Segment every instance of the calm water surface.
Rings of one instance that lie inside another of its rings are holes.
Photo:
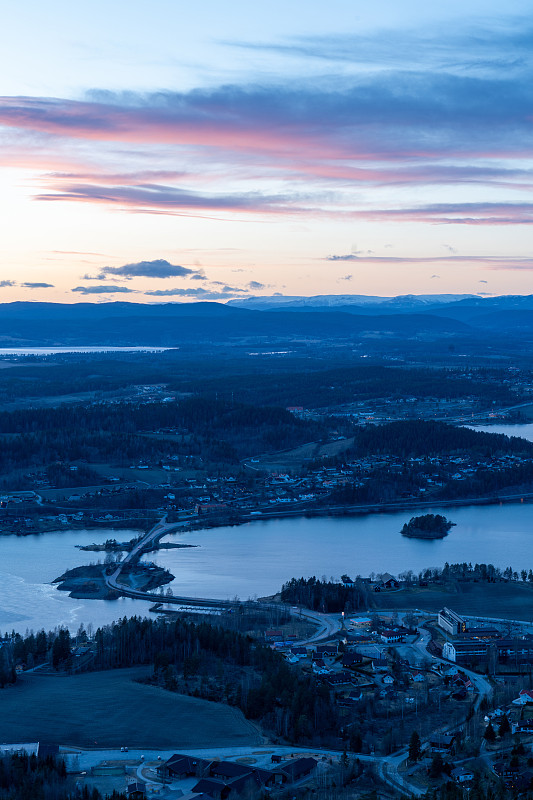
[[[36,356],[41,356],[76,353],[103,353],[156,352],[161,352],[175,348],[163,347],[141,346],[120,347],[106,346],[90,346],[72,347],[64,346],[62,347],[45,347],[25,348],[21,347],[5,348],[0,348],[0,357],[12,355],[23,356],[29,355]]]
[[[446,514],[456,525],[444,540],[424,541],[402,537],[398,531],[413,513],[403,512],[356,517],[255,521],[246,525],[172,535],[167,539],[199,545],[195,548],[163,551],[149,555],[149,559],[169,569],[176,577],[171,585],[175,594],[221,598],[247,598],[274,593],[292,576],[339,576],[343,573],[367,575],[387,571],[396,574],[407,569],[418,570],[432,566],[441,566],[446,562],[491,562],[500,567],[533,568],[533,504],[511,504],[431,510]],[[97,626],[129,614],[148,614],[149,602],[121,599],[115,601],[75,600],[49,583],[66,569],[102,558],[102,554],[76,550],[75,545],[103,541],[111,535],[128,540],[134,533],[130,531],[81,530],[26,537],[0,537],[0,631],[51,628],[62,623],[75,630],[82,621]]]
[[[501,424],[481,426],[466,426],[476,430],[491,433],[504,434],[508,436],[514,436],[523,438],[529,441],[533,441],[533,423],[527,424],[519,424],[505,425]]]
[[[138,533],[131,530],[115,531],[93,529],[89,531],[84,530],[66,531],[21,537],[13,536],[0,536],[0,633],[13,630],[23,633],[28,629],[52,629],[59,625],[67,626],[72,630],[76,630],[81,622],[97,625],[108,623],[125,615],[147,614],[151,603],[123,598],[115,601],[89,600],[76,600],[61,592],[51,582],[69,568],[98,561],[106,554],[81,551],[75,548],[75,544],[88,544],[94,542],[103,542],[111,536],[127,540]]]

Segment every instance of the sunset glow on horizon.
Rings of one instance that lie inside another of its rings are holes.
[[[2,216],[0,302],[27,300],[63,302],[126,300],[141,302],[222,301],[256,295],[370,294],[381,295],[460,293],[487,295],[531,293],[533,72],[530,4],[517,0],[504,10],[493,2],[448,3],[444,9],[413,0],[364,4],[340,0],[287,4],[277,0],[260,9],[238,0],[224,4],[206,0],[187,9],[168,0],[107,4],[98,0],[85,8],[54,0],[45,6],[32,0],[6,13],[0,94],[0,205]]]

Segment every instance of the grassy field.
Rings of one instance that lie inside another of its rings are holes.
[[[349,448],[353,443],[354,439],[352,438],[340,440],[323,444],[315,442],[308,443],[291,450],[256,456],[257,462],[252,463],[250,459],[246,459],[248,465],[257,468],[275,470],[298,470],[311,460],[336,456]]]
[[[89,673],[76,676],[62,677],[27,674],[21,677],[15,686],[1,690],[0,743],[41,741],[85,747],[113,747],[118,746],[185,749],[189,748],[259,744],[262,739],[255,727],[236,709],[223,705],[171,693],[158,688],[137,683],[135,679],[148,675],[151,670],[147,667]]]
[[[476,616],[485,616],[506,619],[533,620],[533,586],[528,583],[511,582],[491,584],[475,583],[460,583],[446,586],[406,589],[396,592],[377,593],[375,597],[377,609],[398,610],[418,608],[436,612],[446,605],[459,613]]]

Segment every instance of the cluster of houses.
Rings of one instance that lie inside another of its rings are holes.
[[[302,757],[283,760],[281,756],[272,755],[273,769],[266,769],[235,762],[204,759],[182,754],[175,754],[161,765],[158,771],[161,778],[165,781],[177,781],[193,777],[199,779],[192,788],[190,794],[190,800],[235,800],[245,794],[256,791],[297,784],[309,778],[316,769],[317,760],[311,757]]]
[[[356,647],[345,644],[341,652],[338,641],[327,644],[289,647],[284,653],[286,661],[293,665],[300,664],[308,668],[324,683],[329,687],[340,691],[336,698],[339,704],[347,707],[353,705],[361,699],[363,689],[372,689],[382,687],[383,696],[388,695],[400,676],[402,685],[424,683],[427,679],[427,674],[421,670],[410,668],[406,662],[401,664],[396,678],[391,671],[391,660],[383,655],[377,647],[376,654],[365,654],[358,651]],[[386,637],[380,641],[386,641]]]
[[[370,455],[351,460],[341,466],[331,467],[322,466],[308,471],[306,475],[297,477],[282,473],[276,473],[268,476],[264,483],[264,491],[275,495],[269,499],[272,503],[299,500],[305,497],[316,499],[329,494],[333,489],[347,485],[356,486],[363,486],[376,472],[386,470],[390,473],[400,474],[406,470],[416,473],[419,494],[437,490],[451,481],[464,481],[474,476],[479,469],[483,469],[496,472],[531,461],[527,456],[512,454],[502,454],[484,457],[467,453],[461,455],[422,456],[401,458],[397,456],[382,454],[378,457]],[[250,460],[259,464],[259,458]]]
[[[475,689],[475,685],[466,673],[456,667],[451,667],[447,669],[444,669],[442,675],[446,683],[452,690],[454,699],[461,700],[466,698],[468,694],[473,692]]]

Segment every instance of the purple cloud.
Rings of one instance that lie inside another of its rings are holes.
[[[190,276],[194,274],[194,270],[178,265],[174,265],[163,259],[158,259],[151,261],[144,261],[127,264],[117,267],[113,267],[107,266],[102,268],[96,279],[105,279],[108,275],[119,276],[128,280],[137,277],[161,278],[180,277]]]
[[[195,288],[179,288],[152,290],[144,292],[145,295],[160,297],[171,296],[194,298],[202,300],[211,299],[227,299],[232,295],[245,293],[244,290],[229,286],[225,286],[220,290],[212,290],[199,287]]]
[[[79,286],[71,289],[72,292],[76,292],[87,295],[92,294],[101,294],[124,293],[136,293],[136,291],[127,287],[112,285],[97,285],[95,286]]]
[[[412,264],[419,265],[439,263],[468,263],[480,265],[492,269],[533,269],[533,258],[527,257],[508,256],[460,255],[417,257],[401,256],[397,257],[389,256],[359,256],[354,254],[328,256],[325,260],[335,262],[354,262],[364,264]]]
[[[37,200],[58,201],[62,200],[109,203],[126,207],[167,210],[169,213],[176,210],[251,211],[280,211],[289,207],[295,198],[287,195],[269,196],[256,192],[228,195],[209,195],[195,192],[176,187],[161,185],[139,186],[135,187],[123,186],[104,187],[89,184],[83,185],[62,186],[56,193],[38,195]],[[113,269],[124,269],[133,265],[127,265],[123,268],[104,268],[110,274],[124,274],[117,272],[109,272]]]

